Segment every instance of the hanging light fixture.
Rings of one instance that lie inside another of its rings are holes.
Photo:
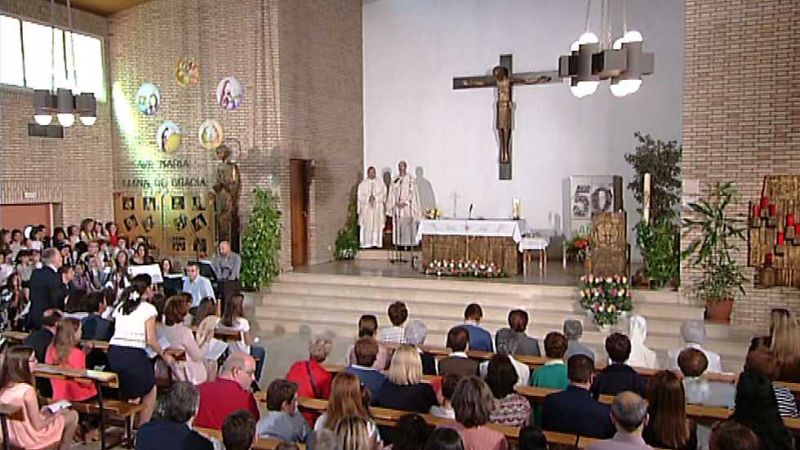
[[[595,53],[599,51],[599,40],[597,36],[589,30],[590,24],[591,0],[587,0],[587,5],[584,32],[571,46],[571,54],[559,57],[559,72],[561,77],[570,77],[570,89],[573,95],[580,98],[593,94],[596,91],[599,84],[599,77],[592,74],[592,58]]]
[[[34,106],[34,121],[40,125],[51,125],[54,113],[61,127],[70,127],[74,124],[76,115],[78,115],[80,122],[87,126],[93,125],[97,120],[96,107],[96,98],[91,92],[74,95],[71,89],[61,88],[55,89],[55,33],[54,10],[54,0],[50,1],[50,10],[51,42],[51,90],[40,89],[34,90],[33,100]],[[77,75],[73,36],[71,6],[71,0],[67,0],[68,29],[70,38],[70,47],[73,64],[72,70],[73,74],[72,79],[75,86],[77,86]]]

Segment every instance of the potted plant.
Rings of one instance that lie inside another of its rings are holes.
[[[281,213],[278,207],[278,199],[272,192],[256,188],[254,192],[253,208],[243,234],[242,255],[241,283],[243,288],[254,290],[268,286],[280,271],[279,256],[281,245]]]
[[[695,287],[698,297],[706,302],[706,317],[712,321],[729,322],[735,296],[737,291],[744,295],[745,291],[743,285],[745,278],[742,265],[734,259],[734,253],[739,251],[738,242],[745,240],[744,220],[729,213],[728,209],[737,194],[735,186],[730,182],[716,183],[706,198],[688,204],[695,216],[683,218],[686,233],[698,232],[699,236],[693,240],[682,254],[688,261],[689,267],[699,269],[701,276]]]
[[[335,247],[334,258],[337,260],[354,260],[360,250],[360,241],[356,195],[355,190],[351,195],[348,207],[348,216],[346,220],[345,227],[338,232],[335,242]]]
[[[674,225],[668,221],[661,221],[651,224],[641,221],[637,226],[637,244],[642,252],[643,258],[646,263],[646,285],[653,289],[660,289],[670,284],[676,288],[679,271],[680,256],[678,240],[679,236]]]

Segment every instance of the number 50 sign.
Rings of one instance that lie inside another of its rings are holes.
[[[622,177],[610,175],[580,175],[570,177],[570,211],[569,215],[571,220],[570,230],[574,232],[584,227],[591,229],[591,218],[594,213],[601,212],[612,212],[622,209]]]

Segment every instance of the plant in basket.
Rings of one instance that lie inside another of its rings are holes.
[[[590,236],[587,234],[579,233],[567,242],[567,256],[571,259],[577,260],[578,262],[582,262],[586,259],[590,242]]]
[[[612,277],[596,277],[590,274],[582,276],[580,280],[581,307],[592,314],[596,324],[601,327],[617,324],[621,313],[633,310],[628,277],[616,275]]]

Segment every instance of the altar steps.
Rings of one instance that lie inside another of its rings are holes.
[[[407,303],[412,319],[421,319],[429,327],[428,344],[443,345],[448,329],[460,322],[465,305],[471,302],[480,302],[484,311],[483,325],[492,332],[505,326],[508,311],[513,308],[524,308],[531,316],[528,333],[541,339],[547,332],[560,329],[564,319],[573,318],[584,323],[584,342],[601,352],[606,334],[598,331],[578,304],[576,287],[527,285],[481,280],[454,280],[442,279],[308,273],[284,273],[254,304],[254,329],[265,334],[287,333],[324,334],[355,338],[357,320],[363,314],[375,314],[381,326],[387,326],[386,308],[396,299]],[[680,325],[685,319],[702,319],[703,308],[688,303],[673,291],[639,291],[633,293],[635,311],[648,318],[649,333],[647,344],[665,361],[667,350],[681,346]],[[710,341],[707,346],[722,355],[727,370],[740,370],[749,340],[749,333],[734,330],[724,325],[708,324]]]

